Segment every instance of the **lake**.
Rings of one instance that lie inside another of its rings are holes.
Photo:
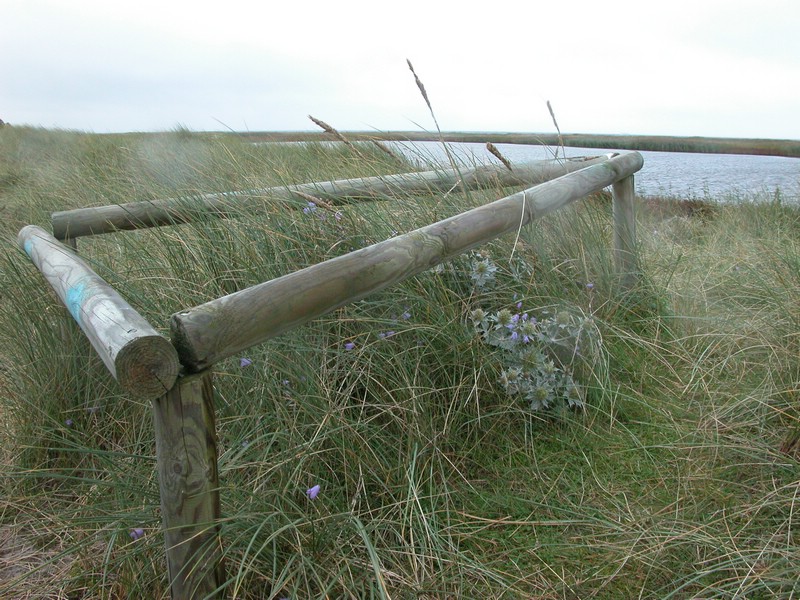
[[[644,161],[644,168],[635,175],[636,193],[642,196],[662,196],[721,200],[757,200],[774,199],[778,189],[782,200],[793,203],[800,203],[800,158],[746,155],[683,153],[641,151]],[[495,144],[501,153],[513,163],[552,158],[556,149],[552,146],[534,146],[515,144]],[[417,157],[447,165],[447,156],[438,142],[388,142],[389,146],[399,150],[410,157]],[[485,145],[476,143],[447,143],[452,152],[467,164],[499,162],[486,150]],[[567,147],[558,149],[559,156],[579,156],[597,155],[616,151],[606,149]]]

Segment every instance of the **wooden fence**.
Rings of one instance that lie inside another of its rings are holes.
[[[636,276],[633,174],[644,165],[640,153],[630,152],[588,160],[532,165],[524,177],[535,180],[551,180],[414,231],[171,315],[171,342],[159,334],[59,238],[70,241],[81,235],[190,221],[197,212],[185,202],[161,201],[53,214],[54,236],[33,225],[21,229],[17,240],[69,310],[120,385],[131,394],[152,400],[162,518],[172,599],[221,597],[225,582],[220,524],[220,505],[214,408],[213,364],[326,313],[400,281],[527,224],[593,192],[612,186],[615,264],[622,287],[632,286]],[[512,177],[495,168],[431,174],[415,174],[263,190],[258,194],[287,199],[307,190],[331,200],[356,197],[384,197],[398,187],[442,190],[457,185],[478,185],[498,181],[519,183],[521,169]],[[242,194],[214,194],[198,201],[199,210],[225,217]]]

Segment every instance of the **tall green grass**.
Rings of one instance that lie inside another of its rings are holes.
[[[796,501],[800,470],[792,440],[799,430],[800,218],[797,210],[774,204],[720,205],[700,218],[665,203],[639,212],[643,282],[628,295],[616,290],[612,261],[610,203],[601,194],[535,223],[517,239],[501,239],[483,248],[498,266],[496,288],[479,293],[471,283],[468,257],[420,275],[215,366],[223,538],[229,598],[268,598],[792,597],[799,585]],[[186,132],[105,136],[6,127],[0,130],[0,204],[3,210],[0,315],[0,447],[3,453],[0,516],[0,597],[165,598],[167,588],[150,406],[122,394],[13,239],[28,222],[47,226],[50,210],[394,172],[411,168],[370,145],[251,145],[237,137]],[[448,216],[509,193],[499,190],[404,197],[307,212],[265,200],[263,208],[220,220],[81,239],[80,254],[160,330],[171,313]],[[600,327],[606,369],[584,383],[590,387],[588,409],[554,418],[532,412],[505,395],[497,381],[503,365],[468,325],[471,308],[512,308],[518,301],[534,314],[561,308],[592,316]],[[321,492],[311,501],[305,491],[316,484]]]

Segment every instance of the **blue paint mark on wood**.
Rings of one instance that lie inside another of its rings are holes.
[[[66,290],[65,304],[70,313],[78,324],[81,325],[81,308],[83,304],[86,290],[86,282],[80,282]]]

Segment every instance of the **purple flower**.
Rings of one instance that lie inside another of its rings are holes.
[[[129,536],[130,536],[132,540],[136,541],[144,536],[144,529],[142,528],[137,528],[139,527],[133,529],[129,532]]]
[[[411,313],[407,310],[401,315],[401,319],[404,320],[409,320],[411,317]]]
[[[74,426],[74,421],[70,418],[69,418],[65,420],[64,423],[66,427],[71,428]]]
[[[522,306],[522,302],[521,301],[516,304],[516,308],[519,310],[521,310]]]
[[[350,351],[354,349],[355,347],[355,343],[351,342],[348,342],[344,344],[344,346],[345,350]]]
[[[386,332],[381,332],[377,335],[380,339],[384,339],[392,336],[396,334],[396,332],[394,331],[388,331]]]
[[[244,357],[241,357],[239,363],[241,368],[244,368],[249,366],[252,365],[252,361],[248,358]]]
[[[308,202],[307,206],[302,209],[305,214],[309,214],[315,211],[316,211],[317,207],[315,203],[313,202]]]
[[[319,484],[317,484],[306,490],[306,493],[309,499],[312,500],[316,499],[321,489]]]
[[[590,291],[594,289],[594,285],[592,282],[588,282],[587,284],[586,282],[586,289]]]

